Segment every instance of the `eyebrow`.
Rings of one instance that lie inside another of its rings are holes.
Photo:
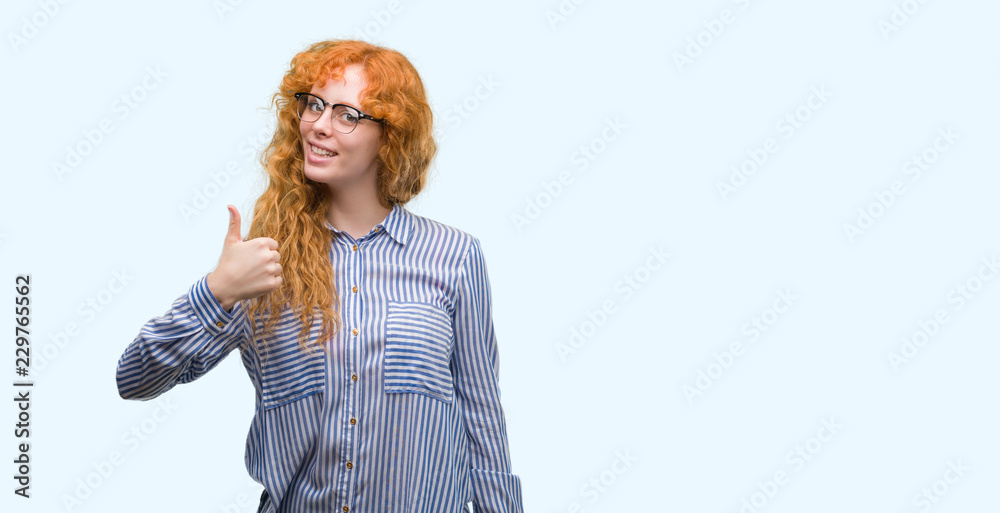
[[[355,106],[349,103],[341,102],[337,101],[333,102],[328,101],[324,99],[318,95],[312,92],[308,93],[319,98],[325,102],[325,103],[333,105],[336,104],[341,104],[349,106],[356,109],[356,110],[361,111],[360,107]]]

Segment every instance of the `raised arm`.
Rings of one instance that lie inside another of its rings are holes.
[[[241,239],[240,216],[236,208],[229,204],[230,219],[228,229],[217,268],[193,284],[187,293],[177,298],[166,313],[147,322],[119,359],[116,374],[119,393],[123,398],[148,400],[165,392],[177,384],[193,381],[216,366],[229,352],[247,342],[249,323],[240,300],[251,299],[276,289],[281,283],[278,244],[273,238],[261,237],[245,241]]]

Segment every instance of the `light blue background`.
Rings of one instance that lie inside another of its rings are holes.
[[[11,307],[16,273],[33,275],[32,499],[13,496],[13,479],[5,478],[0,509],[20,512],[255,511],[261,487],[248,478],[242,455],[253,408],[253,391],[239,358],[232,356],[202,379],[167,392],[164,403],[122,401],[114,381],[116,360],[141,327],[215,266],[226,230],[228,202],[241,209],[246,234],[261,172],[253,158],[270,136],[268,103],[293,55],[318,39],[362,37],[404,52],[422,74],[442,138],[429,185],[407,208],[480,237],[492,283],[503,395],[513,467],[522,480],[527,512],[740,511],[745,499],[769,512],[922,511],[913,497],[940,480],[934,513],[995,510],[1000,467],[997,411],[1000,280],[980,279],[981,259],[1000,256],[997,162],[1000,4],[983,0],[875,1],[555,2],[235,2],[140,3],[70,1],[49,17],[38,0],[3,3],[4,197],[0,219],[0,255],[7,287],[0,300]],[[779,148],[725,201],[717,186],[770,137]],[[940,308],[949,318],[908,362],[894,369],[888,358]],[[786,289],[798,298],[753,342],[742,330]],[[106,118],[114,129],[68,174],[53,169]],[[959,136],[917,180],[903,168],[948,129]],[[8,400],[1,415],[4,476],[14,471],[16,405]],[[878,214],[871,227],[851,241],[843,225],[856,222],[861,208]],[[13,339],[1,350],[3,386],[13,391]],[[871,205],[896,179],[906,188],[886,209]],[[688,400],[684,386],[696,387],[700,370],[717,376],[703,394]],[[87,479],[100,483],[74,508],[63,505]],[[738,340],[744,349],[724,370],[713,360]],[[905,2],[911,14],[886,36],[881,28]],[[797,112],[806,119],[789,139],[778,121]],[[678,67],[676,56],[701,37],[700,54]],[[24,42],[11,41],[33,19],[46,21]],[[787,456],[798,445],[816,452],[800,466]],[[123,456],[104,479],[96,472],[116,450]],[[959,309],[955,288],[982,285]],[[626,295],[618,282],[628,276],[646,280]],[[144,97],[124,118],[122,94]],[[830,417],[843,428],[811,441]],[[231,162],[239,169],[219,188],[215,181]],[[181,215],[200,193],[207,196],[195,215]],[[646,258],[657,247],[671,255],[663,265]],[[813,87],[832,95],[808,109]],[[109,293],[115,271],[129,276],[126,284]],[[956,480],[948,465],[959,461],[968,469]],[[592,335],[570,347],[573,328]],[[788,479],[763,495],[777,471]],[[127,433],[135,427],[151,432],[143,441]],[[103,299],[100,312],[85,307],[89,298]],[[621,133],[604,129],[617,119]]]

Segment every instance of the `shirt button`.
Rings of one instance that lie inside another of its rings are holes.
[[[374,229],[375,231],[379,231],[380,229],[379,225],[378,227],[377,225]]]
[[[349,507],[345,505],[342,509],[344,513],[347,513],[349,511]]]
[[[352,288],[352,292],[356,293],[358,289],[356,286],[353,286]]]
[[[358,246],[357,245],[353,245],[352,248],[353,251],[357,251],[358,250]]]
[[[353,425],[357,424],[356,423],[356,418],[352,417],[350,420],[350,424]]]
[[[358,330],[357,329],[353,329],[352,332],[352,334],[356,336],[358,334]]]
[[[357,374],[352,374],[352,378],[350,378],[354,381],[357,381],[358,379],[358,378]]]
[[[346,464],[346,467],[349,469],[353,468],[353,466],[352,462],[348,461]]]
[[[224,326],[224,322],[220,321],[219,321],[215,324],[219,327],[223,327]]]

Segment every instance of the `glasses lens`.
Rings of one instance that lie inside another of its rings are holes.
[[[318,119],[320,115],[323,111],[324,107],[316,97],[306,94],[301,94],[298,99],[298,107],[297,112],[300,119],[307,122],[312,122]]]
[[[358,123],[359,119],[359,112],[349,106],[339,105],[333,110],[333,121],[335,129],[343,133],[348,133],[352,132]]]
[[[336,130],[343,133],[351,133],[357,125],[360,119],[360,112],[351,107],[343,105],[338,105],[333,109],[332,118],[333,125]],[[303,121],[308,122],[314,122],[318,120],[323,113],[326,106],[317,97],[307,94],[301,94],[298,99],[297,110],[298,117]]]

